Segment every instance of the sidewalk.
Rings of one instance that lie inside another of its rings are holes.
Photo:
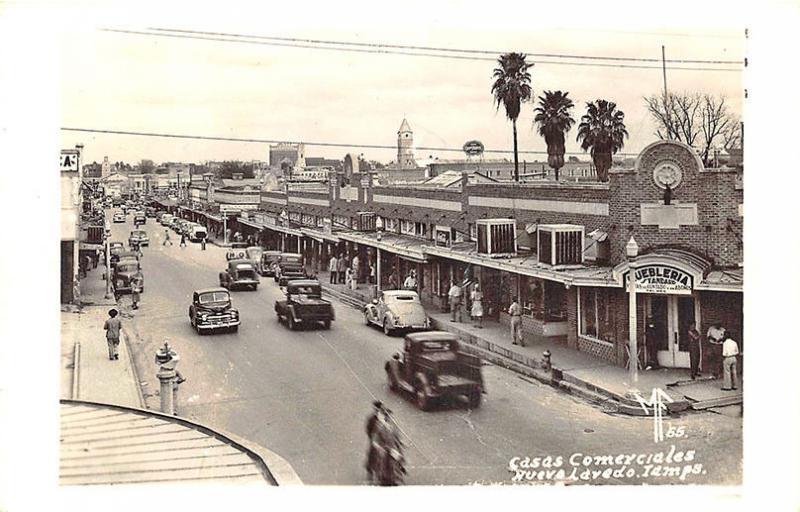
[[[630,414],[645,414],[632,391],[637,391],[648,401],[653,389],[659,388],[666,392],[673,401],[669,406],[671,411],[706,408],[742,403],[742,389],[735,391],[721,391],[721,381],[706,377],[693,381],[689,378],[689,370],[676,368],[647,370],[639,370],[637,383],[631,383],[627,369],[569,347],[561,342],[543,337],[534,339],[531,335],[526,336],[526,346],[513,345],[509,327],[497,322],[485,321],[482,328],[477,328],[470,322],[452,323],[448,313],[429,313],[434,328],[455,333],[468,345],[468,349],[494,363],[538,379],[595,402],[611,405],[619,412]],[[330,285],[328,272],[320,272],[318,276],[325,290],[336,298],[346,297],[345,303],[360,309],[373,298],[373,285],[360,284],[358,290],[350,290],[344,285]],[[552,370],[543,368],[542,359],[545,350],[550,351]]]
[[[62,385],[60,397],[141,408],[145,407],[131,358],[125,333],[128,305],[123,297],[123,307],[119,308],[113,298],[105,299],[105,282],[102,278],[105,268],[101,262],[98,267],[89,271],[87,277],[81,281],[81,297],[79,306],[62,306],[61,321]],[[121,312],[123,329],[118,360],[109,360],[103,325],[112,306]]]

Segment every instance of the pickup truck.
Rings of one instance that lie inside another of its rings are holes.
[[[405,335],[403,354],[395,353],[392,359],[385,364],[389,388],[393,391],[403,391],[414,396],[417,406],[424,411],[429,410],[434,400],[455,397],[465,397],[471,409],[480,406],[481,397],[484,392],[480,358],[460,351],[458,336],[444,331],[429,331]]]
[[[318,280],[304,279],[288,281],[285,292],[286,298],[275,302],[275,310],[280,323],[285,322],[290,330],[294,330],[301,326],[321,323],[324,329],[329,329],[332,322],[335,318],[333,306],[330,301],[323,299],[321,293],[321,286]]]

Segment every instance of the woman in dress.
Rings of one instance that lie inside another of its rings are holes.
[[[475,323],[475,327],[482,328],[482,319],[484,314],[483,309],[483,294],[480,288],[480,284],[476,284],[471,294],[472,305],[471,310],[471,315]]]

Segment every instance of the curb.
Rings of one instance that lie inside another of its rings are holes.
[[[128,339],[128,335],[123,328],[121,332],[123,337],[127,354],[128,364],[134,379],[134,386],[137,392],[139,403],[139,407],[143,409],[147,409],[146,403],[144,397],[141,387],[141,382],[138,371],[134,362],[133,353]]]
[[[74,345],[73,354],[73,370],[72,383],[71,396],[73,400],[79,399],[80,386],[80,356],[81,346],[79,341],[76,341]]]

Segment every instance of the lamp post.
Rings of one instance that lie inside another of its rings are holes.
[[[381,292],[381,249],[376,247],[376,292]],[[382,233],[384,226],[383,222],[382,217],[378,216],[376,219],[377,241],[381,241],[382,237]]]
[[[628,283],[629,301],[629,373],[631,383],[634,384],[638,382],[638,373],[637,318],[637,295],[636,290],[635,261],[639,251],[639,247],[632,235],[626,246],[626,255],[629,261]]]

